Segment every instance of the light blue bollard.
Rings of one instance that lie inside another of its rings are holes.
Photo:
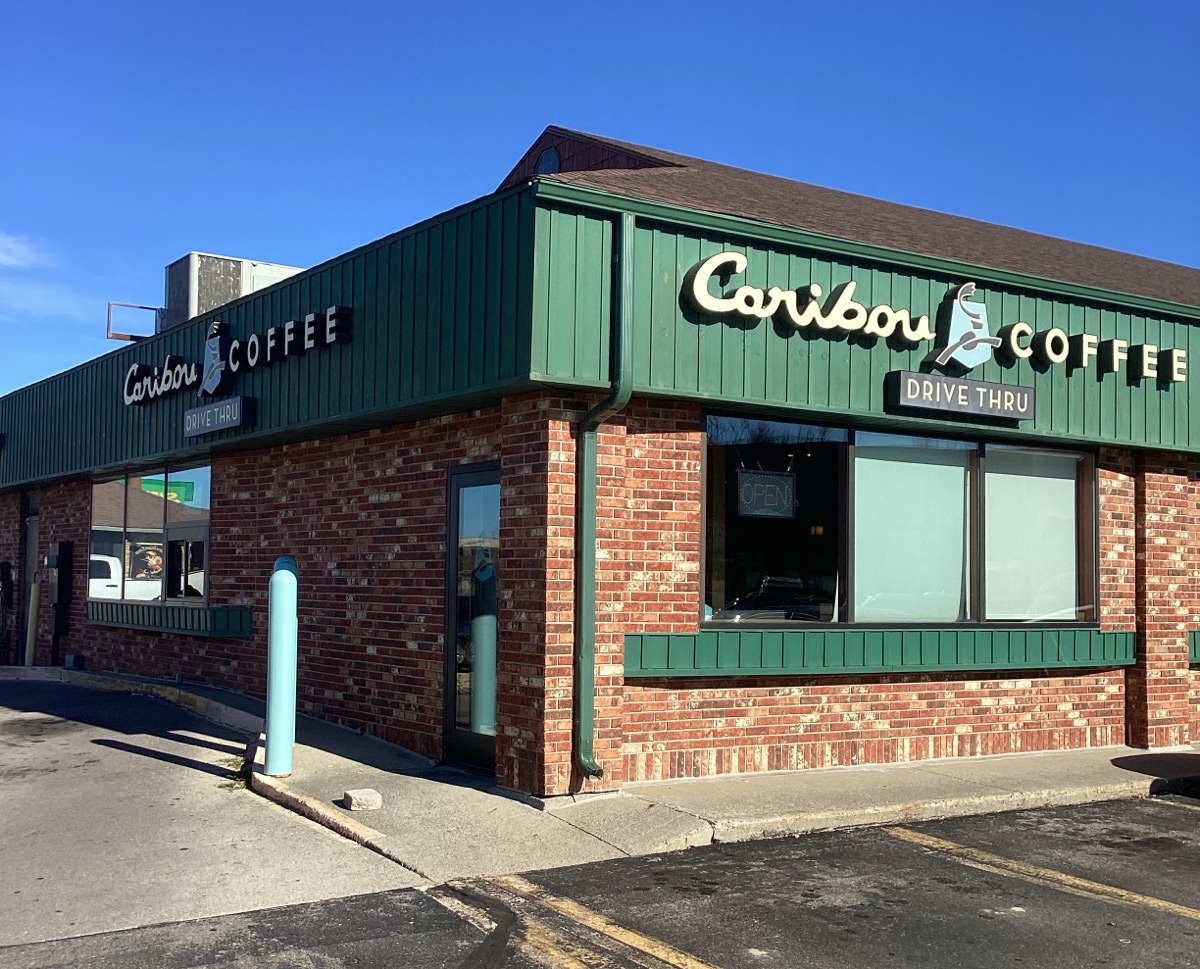
[[[269,612],[265,773],[271,776],[287,776],[291,774],[295,731],[297,700],[298,609],[298,568],[293,556],[286,555],[277,558],[269,586]]]

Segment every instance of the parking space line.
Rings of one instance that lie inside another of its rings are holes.
[[[484,880],[520,897],[536,902],[566,918],[625,946],[650,956],[675,969],[718,969],[709,963],[659,940],[618,924],[574,901],[553,895],[519,876],[506,875],[490,877]]]
[[[882,829],[891,836],[947,855],[967,865],[996,874],[1013,877],[1074,894],[1116,903],[1148,908],[1194,920],[1200,921],[1200,910],[1114,886],[1077,877],[1059,871],[1012,859],[901,827],[889,827]]]
[[[1200,812],[1200,805],[1197,804],[1164,798],[1155,798],[1153,803],[1160,804],[1166,804],[1178,809],[1196,812]]]

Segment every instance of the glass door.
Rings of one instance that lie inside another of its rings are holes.
[[[448,523],[445,652],[446,676],[446,738],[445,759],[462,762],[489,769],[494,767],[496,720],[497,595],[500,567],[499,527],[500,517],[500,471],[495,463],[450,470],[447,499]]]

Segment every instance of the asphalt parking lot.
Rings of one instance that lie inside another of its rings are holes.
[[[409,886],[417,881],[411,873],[255,795],[242,787],[238,774],[248,739],[157,698],[90,690],[56,683],[0,682],[0,946],[12,945]]]
[[[526,880],[554,899],[569,899],[601,917],[708,965],[731,969],[768,966],[841,967],[916,965],[949,969],[980,965],[1019,965],[1025,967],[1200,966],[1200,808],[1195,801],[1173,798],[1116,802],[965,818],[900,827],[875,828],[705,848],[676,854],[615,861],[527,875]]]

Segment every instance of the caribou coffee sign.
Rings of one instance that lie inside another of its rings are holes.
[[[353,313],[348,306],[332,306],[324,313],[310,313],[301,320],[291,320],[241,340],[229,338],[224,322],[213,322],[205,344],[203,365],[169,354],[160,367],[134,363],[127,372],[123,388],[123,398],[126,405],[140,405],[198,386],[197,397],[211,398],[226,389],[239,373],[256,369],[315,349],[349,341]]]
[[[795,291],[774,286],[765,289],[743,284],[725,295],[714,292],[713,277],[728,284],[732,277],[744,273],[749,262],[744,254],[724,251],[695,265],[686,275],[682,296],[695,308],[714,317],[738,316],[773,320],[796,329],[863,334],[918,346],[926,342],[935,344],[928,364],[963,373],[988,361],[994,354],[1010,362],[1028,359],[1042,367],[1065,365],[1073,370],[1095,368],[1101,373],[1115,373],[1125,369],[1135,378],[1155,379],[1166,385],[1187,380],[1187,350],[1132,343],[1118,338],[1103,340],[1091,333],[1070,334],[1057,326],[1038,331],[1025,321],[1004,324],[993,336],[989,327],[986,305],[971,301],[976,284],[968,282],[949,292],[941,313],[941,341],[927,315],[913,317],[909,311],[882,304],[869,307],[854,299],[856,283],[851,280],[836,287],[822,303],[823,288],[814,282]]]

